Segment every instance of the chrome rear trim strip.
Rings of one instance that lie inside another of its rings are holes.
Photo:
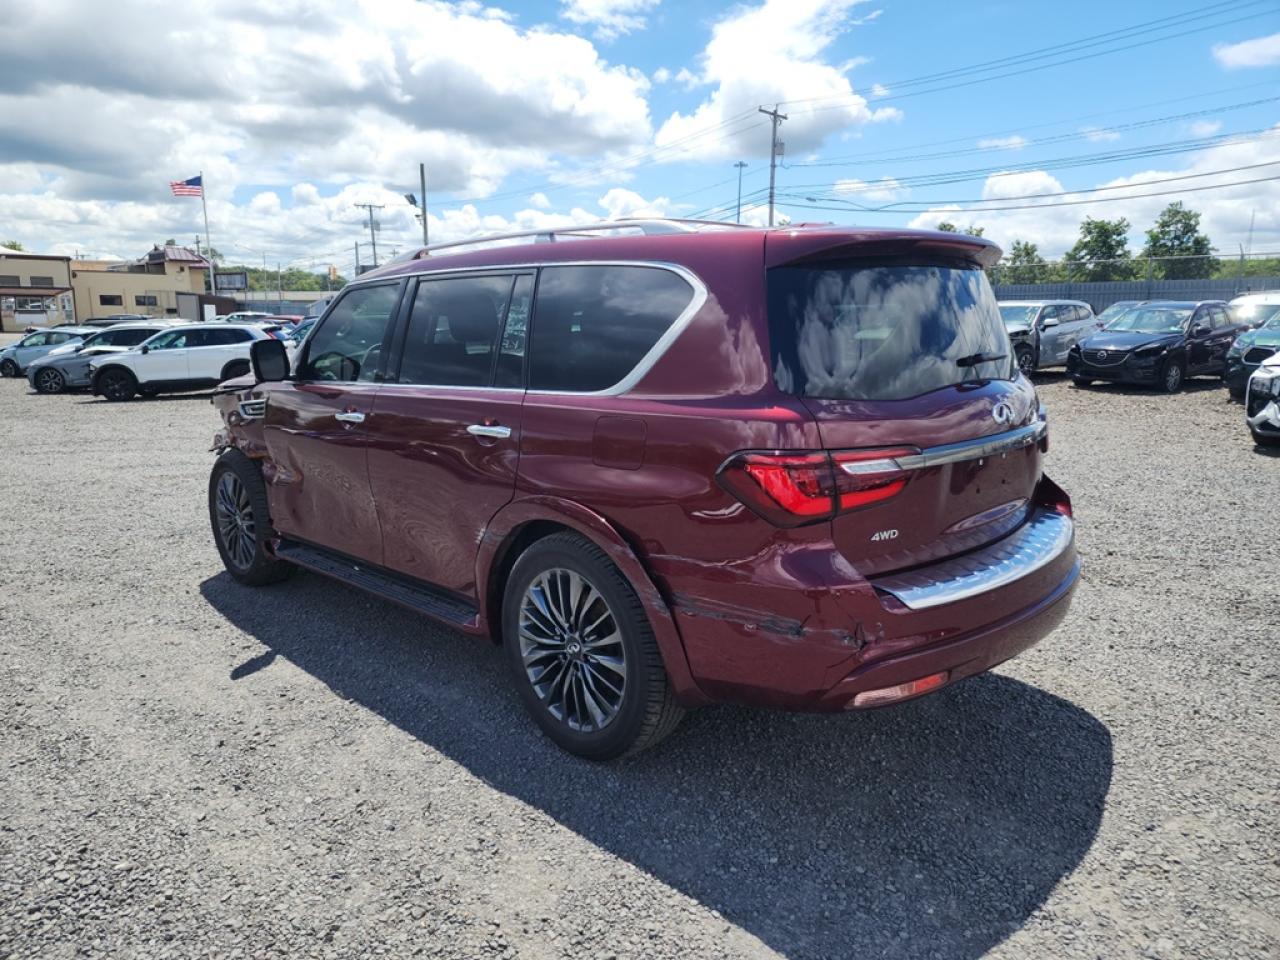
[[[1072,547],[1075,528],[1072,519],[1054,511],[1040,510],[1024,525],[1006,538],[972,553],[910,572],[871,580],[873,586],[894,596],[911,610],[922,610],[970,598],[1015,582],[1046,566]]]
[[[1005,454],[1040,442],[1047,432],[1047,422],[1043,410],[1035,422],[1008,432],[956,443],[926,448],[920,454],[866,461],[853,461],[840,464],[842,470],[851,475],[870,474],[921,469]]]

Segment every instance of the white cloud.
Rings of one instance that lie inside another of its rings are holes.
[[[651,78],[653,83],[658,84],[664,84],[670,81],[672,77],[671,71],[665,67],[660,67],[654,71]]]
[[[1102,142],[1119,140],[1121,135],[1116,131],[1094,127],[1084,127],[1079,130],[1090,142]]]
[[[1020,135],[1011,135],[1011,136],[981,139],[977,142],[977,146],[984,149],[996,149],[1019,150],[1025,148],[1028,144],[1027,139]]]
[[[541,192],[535,192],[529,199],[530,204],[534,207],[540,210],[548,210],[551,206],[551,202],[545,193]]]
[[[910,192],[895,178],[885,177],[869,183],[858,179],[845,179],[837,181],[832,191],[839,196],[848,198],[856,202],[889,202],[901,199]]]
[[[1218,44],[1213,47],[1213,55],[1220,65],[1227,69],[1235,69],[1272,66],[1280,64],[1280,32],[1233,44]]]
[[[663,217],[670,216],[670,201],[664,197],[658,197],[650,201],[631,190],[615,187],[606,192],[597,202],[607,213],[607,219],[617,219],[625,217]]]
[[[1280,249],[1280,181],[1238,185],[1246,175],[1235,172],[1163,184],[1153,182],[1191,174],[1205,174],[1274,160],[1280,129],[1277,124],[1269,137],[1253,141],[1218,145],[1192,154],[1183,167],[1145,171],[1090,186],[1126,188],[1092,193],[1070,193],[1058,179],[1044,170],[989,176],[984,185],[981,198],[991,206],[1019,205],[1017,199],[1052,193],[1066,193],[1053,199],[1025,200],[1029,209],[971,213],[954,205],[940,205],[911,219],[911,226],[932,228],[941,220],[984,226],[987,235],[1007,250],[1015,238],[1035,242],[1044,256],[1060,256],[1077,239],[1079,224],[1086,216],[1110,219],[1125,217],[1131,224],[1130,249],[1137,253],[1144,241],[1144,233],[1166,205],[1177,200],[1202,213],[1201,227],[1218,249],[1228,254],[1247,241],[1252,216],[1254,220],[1254,250]],[[1198,193],[1134,196],[1218,184],[1238,184]],[[1050,206],[1080,200],[1080,205]]]
[[[581,26],[594,27],[595,36],[603,40],[612,40],[624,34],[644,29],[647,24],[645,13],[657,5],[660,0],[562,0],[562,17]]]
[[[873,97],[882,98],[888,96],[890,92],[889,88],[879,83],[872,84],[871,90]]]
[[[1223,125],[1221,121],[1214,121],[1202,120],[1194,122],[1189,125],[1189,131],[1194,137],[1201,138],[1205,138],[1213,136],[1221,130]]]
[[[758,105],[779,103],[788,116],[780,133],[792,155],[816,148],[830,135],[850,126],[900,118],[900,112],[892,108],[870,109],[865,98],[856,94],[840,66],[823,60],[828,48],[855,20],[851,13],[863,0],[765,0],[759,5],[736,9],[713,25],[712,36],[701,56],[699,80],[715,89],[691,113],[675,112],[662,125],[656,138],[659,145],[672,145],[675,158],[723,159],[749,154],[758,156],[768,151],[769,135],[756,111]]]
[[[691,89],[701,84],[701,81],[698,76],[686,68],[682,67],[676,74],[674,78],[677,83],[679,83],[687,89]]]

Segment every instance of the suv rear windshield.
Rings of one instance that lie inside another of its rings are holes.
[[[847,400],[901,400],[974,379],[1011,379],[1015,373],[1008,338],[998,305],[984,273],[975,266],[865,263],[773,268],[768,279],[769,325],[775,381],[780,389],[799,396]]]

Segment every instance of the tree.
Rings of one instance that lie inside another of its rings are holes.
[[[16,240],[7,240],[0,243],[0,248],[11,250],[17,252],[24,252],[25,248],[22,243]]]
[[[1131,225],[1125,218],[1109,220],[1086,217],[1080,227],[1079,239],[1065,255],[1067,273],[1070,280],[1090,282],[1124,280],[1134,279],[1137,272],[1129,251],[1127,236]]]
[[[998,278],[1000,283],[1019,284],[1043,283],[1048,280],[1046,262],[1039,254],[1037,245],[1031,242],[1014,239],[1009,252],[1000,262]]]
[[[942,232],[961,233],[977,237],[982,237],[984,231],[981,227],[971,224],[966,229],[962,231],[953,223],[949,221],[944,221],[937,224],[937,229]]]
[[[1173,257],[1184,258],[1156,262],[1153,266],[1153,275],[1166,279],[1193,278],[1206,278],[1212,275],[1213,265],[1209,255],[1213,250],[1210,239],[1199,230],[1201,214],[1186,207],[1179,201],[1169,204],[1161,213],[1152,229],[1146,232],[1147,241],[1141,256],[1150,258]]]

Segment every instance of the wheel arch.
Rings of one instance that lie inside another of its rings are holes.
[[[119,370],[124,372],[131,376],[136,384],[138,380],[136,373],[126,365],[118,362],[109,362],[100,366],[93,371],[92,386],[93,391],[96,393],[101,377],[107,372],[111,370]]]
[[[548,496],[537,496],[510,502],[490,521],[481,540],[477,558],[476,580],[482,625],[495,643],[502,644],[501,605],[506,581],[518,557],[534,543],[555,533],[570,532],[580,535],[604,551],[630,584],[646,610],[676,697],[683,706],[694,706],[711,702],[698,687],[690,671],[682,640],[669,607],[635,551],[616,527],[596,511],[576,502]]]

